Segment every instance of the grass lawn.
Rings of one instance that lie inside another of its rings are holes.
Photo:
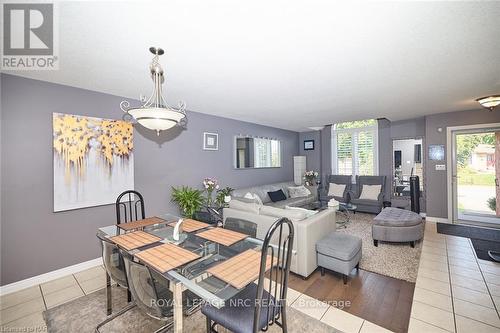
[[[494,173],[479,173],[475,171],[468,168],[458,169],[458,185],[476,185],[495,186],[495,177]]]

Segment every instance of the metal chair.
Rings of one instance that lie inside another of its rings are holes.
[[[123,192],[118,196],[116,200],[115,207],[117,219],[117,224],[130,222],[136,220],[145,219],[145,209],[143,196],[138,192],[134,190],[128,190]]]
[[[219,325],[235,333],[254,333],[267,330],[271,325],[276,324],[281,327],[283,332],[287,332],[286,299],[294,234],[294,230],[292,222],[284,217],[274,223],[268,231],[262,247],[260,269],[258,284],[252,283],[228,301],[226,306],[219,309],[209,304],[204,304],[201,311],[206,317],[207,332],[217,332],[214,327]],[[266,273],[267,255],[271,255],[271,269]]]
[[[95,331],[99,333],[99,328],[136,306],[135,302],[131,302],[131,295],[128,289],[128,282],[126,274],[124,261],[119,249],[115,244],[98,234],[97,236],[100,241],[102,250],[102,255],[104,266],[107,272],[106,277],[107,288],[106,292],[107,300],[107,313],[108,317],[102,322],[97,325]],[[118,283],[118,285],[127,288],[127,296],[129,304],[115,314],[111,315],[111,306],[112,302],[111,289],[111,279]]]

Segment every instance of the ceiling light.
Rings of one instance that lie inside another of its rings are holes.
[[[488,109],[492,112],[494,108],[500,104],[500,95],[494,95],[492,96],[484,97],[476,99],[476,101],[480,103],[483,107]]]
[[[162,85],[164,81],[164,73],[159,61],[159,56],[164,54],[164,49],[152,47],[148,50],[155,55],[154,56],[150,66],[150,71],[154,86],[151,96],[146,100],[145,96],[141,96],[140,100],[143,104],[139,107],[130,107],[129,101],[121,101],[120,108],[126,113],[136,120],[139,124],[146,128],[156,131],[158,136],[161,130],[167,130],[179,124],[186,122],[185,103],[179,101],[179,106],[177,109],[169,106],[165,101],[162,95]]]

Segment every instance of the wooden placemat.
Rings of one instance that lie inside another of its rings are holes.
[[[142,231],[137,231],[115,236],[110,238],[110,240],[127,250],[131,250],[150,244],[161,241],[163,239],[158,237]]]
[[[250,249],[217,265],[208,269],[207,272],[239,289],[243,288],[253,281],[258,278],[260,272],[261,252]],[[266,262],[266,271],[270,269],[271,265],[271,256],[268,254]]]
[[[200,256],[171,243],[167,243],[139,252],[135,256],[146,263],[152,266],[160,272],[163,273],[199,258]]]
[[[126,223],[117,224],[118,227],[126,231],[142,228],[146,226],[162,223],[166,222],[167,221],[158,217],[151,217],[144,219]]]
[[[237,242],[249,237],[248,235],[230,230],[221,228],[214,228],[209,230],[201,232],[196,235],[211,241],[227,246],[231,246]]]
[[[193,232],[210,226],[209,224],[201,222],[196,220],[190,219],[184,219],[182,226],[182,230],[186,232]],[[173,227],[176,225],[177,221],[175,222],[169,223],[169,225]]]

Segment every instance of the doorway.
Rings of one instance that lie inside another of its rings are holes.
[[[451,155],[452,209],[453,223],[463,223],[476,224],[500,227],[500,190],[499,186],[500,178],[500,126],[494,127],[482,127],[474,126],[470,128],[463,127],[451,131]]]

